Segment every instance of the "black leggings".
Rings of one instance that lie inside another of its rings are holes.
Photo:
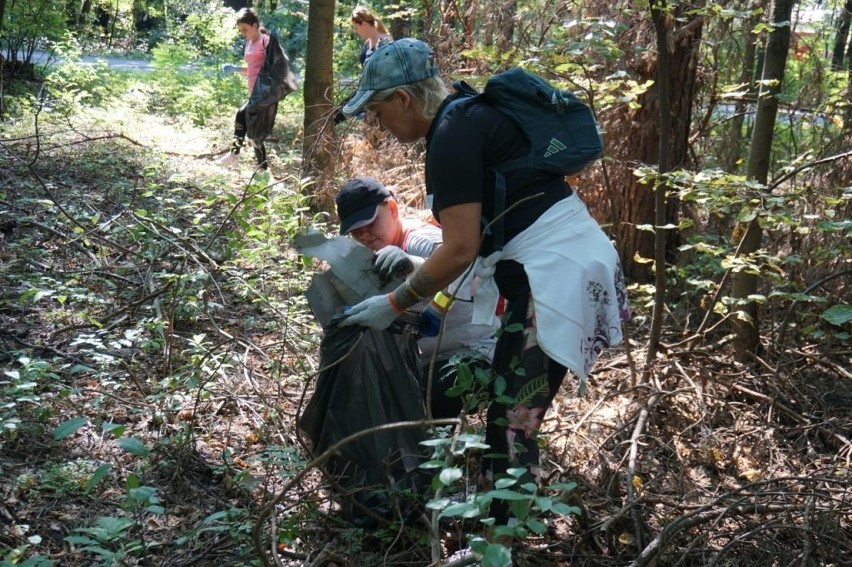
[[[247,129],[246,110],[249,102],[245,102],[238,110],[235,116],[234,131],[234,138],[231,145],[231,152],[235,154],[239,154],[244,144]],[[262,169],[266,169],[267,165],[267,159],[265,143],[253,144],[254,153],[257,163]]]
[[[511,403],[492,400],[487,413],[485,443],[491,447],[482,464],[482,471],[489,484],[504,476],[510,467],[525,467],[529,472],[519,479],[519,483],[536,481],[540,474],[539,459],[538,431],[545,414],[559,389],[568,369],[548,357],[536,342],[536,326],[528,280],[521,264],[510,262],[499,262],[496,275],[499,287],[507,302],[506,311],[502,320],[502,331],[499,336],[492,365],[493,375],[501,377],[505,382],[504,399],[512,399]],[[499,524],[506,524],[510,515],[507,501],[496,499],[491,504],[491,514]]]

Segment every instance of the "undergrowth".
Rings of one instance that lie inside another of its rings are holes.
[[[634,367],[643,356],[651,293],[633,288],[634,319],[626,328],[631,347],[610,351],[597,367],[585,399],[559,395],[542,436],[545,481],[538,488],[507,479],[491,493],[476,491],[482,404],[473,399],[467,427],[432,438],[435,496],[429,506],[443,516],[434,531],[393,522],[371,531],[347,523],[322,476],[305,465],[312,456],[300,442],[294,420],[322,364],[317,353],[321,334],[303,295],[316,266],[295,254],[288,240],[307,223],[333,233],[332,216],[311,209],[313,185],[300,177],[294,143],[300,118],[298,97],[286,99],[274,134],[271,175],[255,175],[248,163],[235,170],[220,170],[208,157],[227,134],[238,91],[213,74],[183,74],[180,57],[169,51],[154,77],[123,76],[72,68],[56,72],[45,91],[24,92],[9,106],[21,111],[17,122],[4,124],[0,157],[0,425],[0,479],[3,565],[260,564],[254,532],[288,564],[322,564],[323,560],[356,565],[429,564],[435,544],[444,558],[472,543],[486,565],[504,563],[507,550],[479,539],[489,497],[517,501],[525,540],[512,551],[519,565],[640,565],[646,550],[657,550],[661,565],[840,564],[852,551],[848,429],[852,411],[847,304],[848,268],[843,257],[848,250],[848,197],[784,193],[762,210],[771,236],[800,245],[760,258],[777,272],[767,293],[766,357],[750,368],[732,362],[719,324],[692,342],[696,313],[724,316],[724,295],[715,304],[710,293],[726,271],[729,246],[710,230],[695,231],[687,247],[693,261],[671,268],[673,291],[667,316],[667,352],[649,364],[653,380],[638,385]],[[378,173],[399,186],[403,203],[420,206],[420,168],[412,163],[414,148],[401,148],[357,123],[346,127],[340,158],[355,173]],[[683,198],[704,205],[703,229],[733,200],[750,197],[732,190],[741,180],[701,176],[679,180]],[[255,520],[286,488],[286,500],[262,526]],[[796,274],[825,269],[819,286],[802,286]],[[799,196],[818,211],[799,216],[788,211]],[[488,379],[461,372],[471,385]]]

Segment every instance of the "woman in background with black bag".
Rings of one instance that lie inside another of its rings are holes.
[[[277,113],[277,103],[299,86],[295,75],[290,68],[289,59],[275,36],[262,26],[257,14],[252,8],[244,8],[237,13],[236,24],[241,34],[246,40],[244,55],[246,66],[227,65],[223,66],[224,73],[239,72],[247,76],[249,98],[238,110],[235,117],[234,135],[229,152],[220,158],[217,163],[222,166],[230,165],[238,161],[246,136],[250,139],[254,148],[255,157],[259,168],[266,169],[268,165],[264,140],[271,133]]]

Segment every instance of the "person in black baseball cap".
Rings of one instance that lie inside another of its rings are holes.
[[[340,219],[340,234],[345,235],[356,229],[369,225],[375,221],[380,205],[393,198],[393,194],[377,179],[367,176],[361,176],[350,179],[343,184],[336,198],[337,213]]]
[[[392,273],[405,275],[421,264],[441,242],[441,229],[434,225],[415,218],[403,218],[393,191],[373,177],[360,176],[348,180],[342,186],[336,198],[337,211],[340,219],[340,234],[350,236],[376,253],[375,269],[380,276],[387,277]]]
[[[373,269],[380,277],[407,276],[420,266],[442,244],[442,230],[434,224],[402,213],[392,190],[373,177],[363,176],[350,179],[343,184],[336,198],[337,210],[341,222],[340,233],[349,236],[375,252]],[[471,365],[487,366],[491,358],[499,323],[478,325],[471,323],[473,305],[470,299],[473,288],[472,282],[468,277],[453,289],[458,289],[455,301],[450,309],[448,290],[443,290],[413,309],[423,315],[423,324],[418,342],[424,371],[421,378],[425,378],[433,355],[437,356],[436,368],[444,369],[451,357],[457,354],[464,354]],[[432,412],[434,417],[455,417],[461,410],[461,397],[449,397],[446,392],[455,382],[455,373],[441,370],[432,393]],[[447,328],[439,342],[436,337],[444,312],[447,317]],[[426,386],[424,382],[423,390],[425,402]]]

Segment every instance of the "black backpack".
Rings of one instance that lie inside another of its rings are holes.
[[[506,191],[505,174],[520,169],[532,169],[543,170],[566,176],[575,174],[603,155],[603,143],[598,124],[591,109],[568,90],[555,88],[542,78],[521,68],[514,68],[493,76],[488,80],[482,94],[463,81],[455,81],[452,86],[460,95],[445,106],[436,119],[440,122],[450,109],[473,100],[483,100],[514,121],[524,133],[530,145],[528,156],[504,162],[494,168],[496,177],[494,217],[502,213],[506,203]],[[502,222],[493,224],[494,246],[496,250],[502,249],[503,239]]]

